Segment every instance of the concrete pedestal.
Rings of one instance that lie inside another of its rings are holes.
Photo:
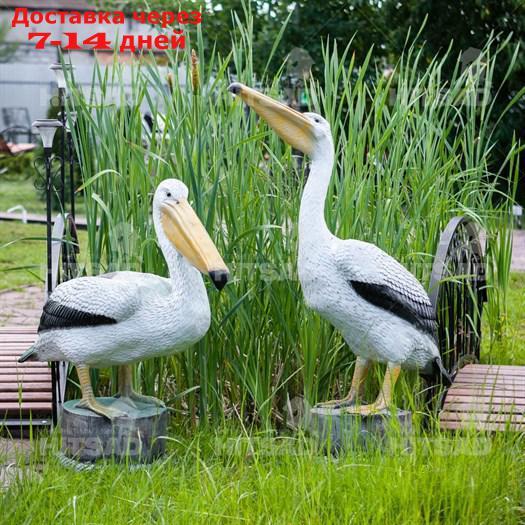
[[[356,450],[369,450],[379,448],[385,451],[392,450],[410,450],[411,446],[412,426],[412,414],[408,411],[399,410],[392,412],[386,410],[367,416],[349,414],[342,409],[315,407],[310,412],[309,417],[308,428],[321,449],[336,454]]]
[[[61,421],[62,435],[62,451],[67,457],[84,462],[91,462],[102,459],[126,460],[149,463],[164,454],[167,431],[168,412],[166,408],[158,407],[150,404],[138,403],[135,409],[120,399],[110,398],[97,398],[101,403],[107,406],[111,406],[126,413],[128,417],[121,417],[110,420],[87,409],[77,407],[78,400],[69,401],[64,404]]]

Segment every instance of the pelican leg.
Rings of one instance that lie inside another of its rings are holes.
[[[376,413],[388,408],[391,407],[393,390],[401,371],[401,366],[397,364],[389,362],[382,387],[376,400],[372,404],[359,406],[352,406],[345,408],[345,412],[353,414],[368,415]]]
[[[357,357],[353,376],[350,390],[347,396],[339,400],[333,400],[321,403],[316,406],[323,408],[338,408],[347,407],[356,403],[363,392],[364,383],[370,367],[371,362],[369,360],[359,357]]]
[[[126,413],[111,407],[102,405],[95,397],[92,389],[89,371],[89,367],[81,365],[76,366],[82,393],[82,399],[77,403],[77,407],[88,409],[111,420],[118,417],[127,417]]]
[[[154,405],[160,407],[165,407],[164,403],[160,400],[152,396],[143,395],[136,392],[133,388],[132,375],[133,377],[132,369],[132,365],[123,365],[119,367],[118,374],[118,378],[119,390],[115,397],[120,399],[134,408],[137,408],[137,402],[147,404]]]

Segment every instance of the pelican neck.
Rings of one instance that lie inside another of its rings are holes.
[[[332,236],[326,223],[325,216],[325,204],[330,183],[335,155],[332,145],[321,150],[319,147],[317,152],[312,157],[309,176],[304,188],[300,206],[299,221],[299,243],[309,240],[319,241],[324,240]]]

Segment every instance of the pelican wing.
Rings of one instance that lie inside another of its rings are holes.
[[[38,332],[53,329],[92,326],[104,324],[114,324],[129,318],[140,307],[141,301],[140,285],[138,279],[130,279],[118,278],[118,273],[92,277],[83,277],[64,282],[56,288],[44,306]]]
[[[343,241],[336,253],[336,258],[338,266],[350,286],[363,298],[372,304],[388,311],[409,322],[430,335],[436,337],[436,320],[435,313],[427,293],[421,284],[411,273],[392,257],[374,245],[360,241]]]

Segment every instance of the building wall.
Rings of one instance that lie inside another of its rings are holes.
[[[0,107],[24,107],[28,109],[31,121],[46,117],[51,104],[51,100],[56,94],[56,86],[53,73],[48,69],[50,64],[59,62],[59,49],[50,46],[43,50],[36,50],[33,42],[28,42],[28,32],[52,32],[50,39],[61,39],[63,32],[78,32],[80,41],[98,32],[107,33],[109,41],[116,41],[123,34],[159,34],[156,30],[146,25],[127,19],[125,25],[116,26],[106,25],[100,26],[94,25],[48,24],[43,23],[34,28],[18,25],[7,33],[6,42],[16,44],[16,49],[7,62],[0,63]],[[86,89],[90,88],[96,56],[91,50],[69,52],[70,61],[75,65],[75,76],[77,83]],[[11,25],[15,9],[0,9],[0,23]],[[0,132],[6,125],[0,111]],[[129,85],[129,74],[125,73],[125,83]]]

